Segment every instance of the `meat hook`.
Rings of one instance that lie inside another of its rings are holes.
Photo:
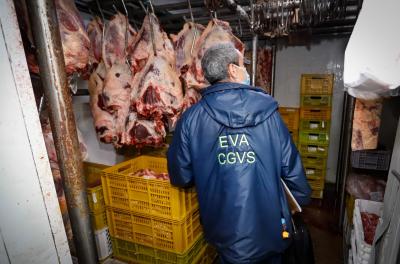
[[[130,63],[127,56],[128,43],[128,39],[129,21],[129,15],[126,7],[125,2],[124,0],[121,0],[125,13],[126,17],[126,21],[125,36],[125,45],[124,49],[125,55],[125,59],[128,66],[131,67]]]
[[[194,31],[193,38],[191,48],[190,54],[192,55],[193,53],[194,45],[196,40],[197,34],[197,29],[195,23],[193,14],[191,5],[191,1],[189,0],[187,0],[190,13],[191,19],[192,25],[193,23]]]
[[[151,1],[149,1],[149,4],[152,11],[152,14],[149,13],[148,6],[146,9],[145,7],[142,1],[142,0],[139,1],[139,2],[142,8],[149,17],[150,28],[151,34],[151,38],[153,50],[154,55],[157,56],[157,54],[155,42],[154,38],[155,38],[154,34],[153,21],[153,17],[151,16],[155,15],[153,6],[152,5]]]
[[[103,25],[102,30],[102,44],[103,46],[103,42],[105,34],[105,26],[106,26],[105,24],[106,22],[103,11],[102,10],[101,6],[98,0],[95,0],[96,2],[97,7],[99,10],[101,17]]]

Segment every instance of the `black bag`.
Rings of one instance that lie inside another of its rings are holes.
[[[308,229],[300,214],[296,214],[292,216],[293,231],[292,236],[292,242],[288,249],[284,253],[283,260],[283,264],[315,264],[312,242],[310,234]]]

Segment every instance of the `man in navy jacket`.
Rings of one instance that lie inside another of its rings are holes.
[[[206,79],[212,84],[202,92],[202,100],[186,111],[178,122],[168,154],[168,166],[171,182],[174,186],[187,187],[195,185],[198,195],[201,219],[207,241],[216,247],[223,263],[281,263],[282,254],[291,242],[290,235],[292,231],[291,215],[280,179],[284,180],[301,206],[309,202],[311,190],[307,182],[299,154],[293,143],[290,135],[277,110],[277,102],[262,90],[249,85],[249,76],[243,64],[243,55],[230,44],[219,44],[208,49],[202,60],[202,66]]]

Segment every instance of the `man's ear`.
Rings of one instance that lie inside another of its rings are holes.
[[[228,77],[233,80],[236,79],[237,74],[237,70],[236,68],[233,64],[229,64],[228,67]]]

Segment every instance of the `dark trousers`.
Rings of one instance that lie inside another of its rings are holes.
[[[257,262],[251,263],[252,264],[282,264],[282,255],[278,254],[280,255],[276,255],[272,256],[265,260]],[[221,264],[230,264],[230,262],[228,262],[220,258],[218,263]]]

